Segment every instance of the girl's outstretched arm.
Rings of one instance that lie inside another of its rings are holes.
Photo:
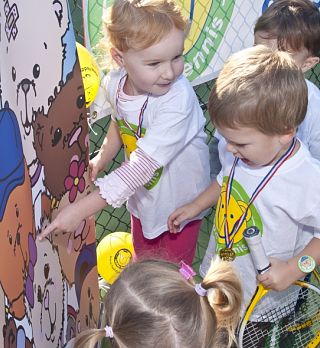
[[[57,231],[62,231],[70,233],[73,233],[84,219],[93,215],[105,207],[107,203],[99,194],[99,190],[95,190],[85,197],[65,207],[60,211],[55,219],[39,234],[38,239],[41,240],[51,233]]]
[[[52,232],[57,231],[62,231],[72,233],[75,231],[83,219],[93,215],[103,208],[108,204],[112,205],[114,208],[119,207],[134,193],[136,189],[149,181],[152,177],[155,171],[161,166],[150,157],[138,148],[130,155],[130,160],[123,165],[104,177],[96,181],[98,189],[78,201],[67,206],[60,211],[55,219],[38,237],[39,241]]]

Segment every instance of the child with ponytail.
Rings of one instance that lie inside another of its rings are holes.
[[[195,274],[191,267],[182,262],[178,265],[164,260],[143,260],[131,264],[123,271],[107,293],[105,301],[105,326],[100,329],[91,329],[83,332],[76,338],[74,347],[79,348],[83,347],[92,348],[105,337],[110,339],[112,347],[131,348],[151,348],[176,347],[191,348],[230,347],[235,338],[234,333],[238,321],[242,300],[242,292],[239,281],[230,263],[217,260],[213,262],[206,276],[201,283],[195,283],[192,278]]]

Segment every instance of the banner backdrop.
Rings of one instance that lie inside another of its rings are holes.
[[[64,347],[69,340],[82,330],[97,325],[98,315],[98,278],[96,266],[96,250],[94,220],[86,219],[73,234],[53,234],[42,242],[38,242],[36,237],[64,205],[69,204],[90,191],[88,172],[89,139],[83,85],[76,49],[73,29],[66,0],[2,0],[0,7],[0,219],[0,347],[20,347],[44,348]]]
[[[261,14],[263,10],[271,2],[260,0],[253,1],[247,0],[176,0],[183,9],[185,15],[190,19],[191,25],[190,31],[185,42],[185,74],[194,86],[212,79],[216,77],[223,64],[230,54],[253,44],[253,27],[256,20]],[[95,46],[101,37],[101,17],[104,11],[108,11],[113,1],[109,0],[98,1],[96,0],[87,0],[83,5],[86,46],[90,48]]]

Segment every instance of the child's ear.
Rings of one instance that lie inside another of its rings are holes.
[[[116,48],[112,47],[110,50],[110,53],[114,61],[116,62],[119,67],[123,67],[124,66],[123,57],[123,53],[119,50]]]
[[[301,68],[304,73],[311,69],[312,68],[318,63],[319,63],[320,58],[315,56],[311,56],[307,58],[306,59],[302,65]]]
[[[280,141],[282,144],[286,144],[290,143],[296,134],[297,129],[293,128],[293,129],[286,131],[287,132],[281,135],[280,136]]]

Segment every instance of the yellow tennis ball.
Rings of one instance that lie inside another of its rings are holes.
[[[109,284],[113,283],[121,272],[127,265],[131,261],[134,250],[133,248],[132,241],[131,233],[123,232],[115,232],[109,234],[102,239],[99,243],[97,247],[97,268],[99,273]]]
[[[94,100],[98,92],[100,81],[100,76],[98,67],[96,62],[94,58],[90,52],[82,45],[78,43],[76,43],[77,50],[78,54],[80,67],[82,76],[85,94],[86,107],[88,108]]]

